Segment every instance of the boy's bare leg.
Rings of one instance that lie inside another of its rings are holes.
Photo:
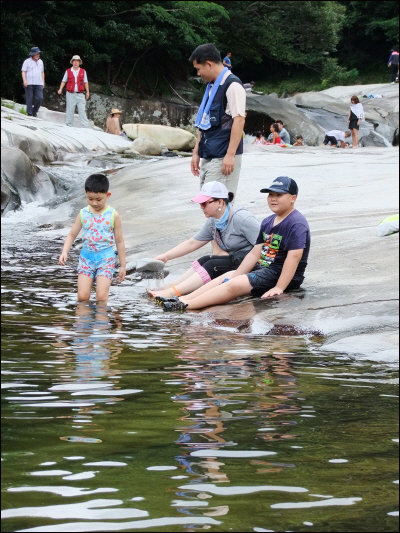
[[[216,278],[210,282],[204,285],[198,289],[182,298],[179,299],[186,302],[186,303],[190,300],[194,299],[217,287],[222,284],[223,280],[227,278],[231,278],[235,271],[231,271]]]
[[[78,293],[77,297],[79,302],[86,301],[90,299],[90,295],[93,282],[92,278],[83,274],[79,274],[78,277]]]
[[[97,277],[96,282],[96,300],[99,301],[107,301],[108,299],[109,289],[111,285],[111,280],[105,276],[99,276]]]
[[[236,277],[228,282],[218,286],[211,290],[192,299],[180,298],[180,300],[188,305],[187,310],[197,310],[216,305],[224,304],[238,297],[251,294],[252,288],[248,279],[247,275],[242,275],[237,277]]]

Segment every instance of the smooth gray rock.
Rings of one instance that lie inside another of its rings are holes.
[[[131,148],[137,151],[143,155],[152,155],[157,156],[161,155],[162,151],[162,145],[153,139],[149,137],[142,137],[135,139],[132,143]]]
[[[269,124],[279,119],[283,121],[290,135],[291,143],[295,141],[296,135],[302,135],[307,145],[317,145],[321,143],[325,135],[324,131],[318,124],[311,120],[300,110],[292,103],[287,100],[283,100],[270,95],[268,96],[260,96],[251,94],[247,96],[246,107],[248,111],[247,119],[249,124],[256,119],[255,113],[260,114],[260,126],[256,129],[262,129],[266,130]],[[263,120],[263,114],[267,120],[267,124],[262,128]]]
[[[53,196],[55,192],[55,188],[48,175],[33,164],[25,153],[18,148],[1,148],[1,178],[5,185],[2,188],[2,210],[5,209],[14,196],[14,202],[46,201]],[[15,196],[20,199],[16,200]]]

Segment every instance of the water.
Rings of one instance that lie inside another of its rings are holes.
[[[316,336],[248,335],[211,320],[208,313],[165,314],[144,296],[147,281],[113,286],[108,306],[75,303],[75,250],[66,269],[57,265],[63,237],[50,239],[31,222],[17,224],[10,218],[3,220],[2,281],[2,355],[2,485],[3,531],[234,531],[397,531],[398,375],[393,368],[319,350],[323,338]]]

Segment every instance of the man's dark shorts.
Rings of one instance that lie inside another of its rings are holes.
[[[325,137],[323,141],[323,144],[326,145],[330,142],[332,146],[336,146],[338,143],[337,139],[333,136],[331,136],[325,135]]]
[[[264,295],[269,290],[275,287],[280,276],[281,272],[271,267],[267,267],[257,266],[254,270],[247,275],[252,289],[251,293],[254,297],[258,298]],[[299,276],[291,281],[285,291],[298,289],[301,285],[305,277]]]

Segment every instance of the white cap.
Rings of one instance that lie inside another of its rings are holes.
[[[217,181],[211,181],[213,182],[208,182],[204,184],[199,194],[190,201],[197,203],[203,203],[207,201],[212,198],[221,199],[229,199],[229,192],[224,184]]]

